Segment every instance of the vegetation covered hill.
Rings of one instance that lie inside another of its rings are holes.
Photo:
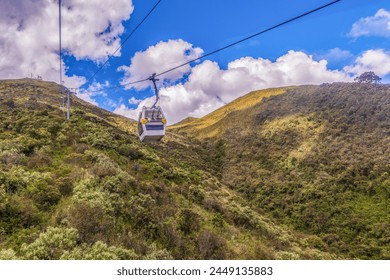
[[[338,252],[335,240],[342,242],[344,237],[334,233],[330,237],[321,231],[287,222],[297,220],[282,204],[283,192],[288,192],[286,203],[290,204],[290,192],[295,191],[296,186],[285,185],[282,189],[282,177],[293,172],[281,168],[277,176],[267,167],[274,155],[259,155],[265,161],[238,154],[245,150],[229,151],[237,139],[202,142],[193,141],[174,131],[169,133],[162,143],[142,144],[135,134],[135,122],[105,111],[73,97],[71,121],[67,122],[60,107],[62,100],[57,84],[26,79],[0,81],[0,259],[290,259],[328,259],[350,257],[349,251]],[[366,238],[378,242],[369,245],[381,250],[385,241],[386,225],[379,220],[364,225],[376,227],[382,223],[382,231]],[[381,199],[386,190],[373,185],[376,194],[362,195],[365,206],[360,209],[361,213],[367,213],[367,209],[375,199]],[[279,185],[260,187],[260,172],[273,179],[280,178]],[[243,174],[237,174],[243,167],[248,164],[248,172],[256,167],[256,174],[247,178],[250,182],[245,185]],[[386,186],[387,175],[380,175],[374,183]],[[282,133],[285,126],[281,126],[270,138]],[[228,171],[238,175],[229,182]],[[277,156],[280,142],[276,142],[274,149]],[[374,213],[383,213],[379,203]],[[259,110],[257,121],[263,126]],[[370,257],[363,252],[356,257]],[[352,188],[347,184],[339,183],[346,186],[345,192]],[[263,192],[271,193],[262,200]],[[380,250],[375,256],[385,257]],[[340,212],[346,217],[349,212]],[[306,204],[303,196],[302,207]]]
[[[240,193],[250,202],[251,207],[256,208],[281,223],[296,231],[317,236],[320,242],[316,247],[350,258],[375,259],[390,259],[390,85],[336,83],[317,86],[303,86],[254,92],[230,104],[231,111],[225,107],[203,118],[187,123],[179,123],[172,130],[202,139],[203,145],[215,146],[219,155],[217,164],[221,183]],[[249,97],[259,102],[248,102],[246,106],[235,106]],[[284,94],[276,95],[267,93],[280,91]],[[218,119],[218,113],[224,112],[224,116]],[[271,96],[263,99],[264,94]]]
[[[260,104],[264,98],[285,93],[289,88],[276,88],[264,90],[255,91],[239,98],[217,110],[200,119],[196,118],[188,118],[170,127],[175,131],[183,132],[189,135],[197,137],[198,139],[202,139],[221,136],[225,132],[236,126],[244,127],[249,130],[253,125],[253,123],[249,121],[254,119],[256,112],[257,111],[252,109],[254,106]]]

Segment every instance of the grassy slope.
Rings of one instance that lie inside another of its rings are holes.
[[[341,84],[293,87],[284,94],[270,97],[254,105],[250,102],[247,109],[233,110],[217,121],[213,114],[197,120],[190,124],[174,127],[174,131],[184,131],[201,139],[207,136],[215,136],[207,141],[203,141],[205,145],[216,145],[219,155],[218,162],[221,181],[231,188],[243,194],[256,207],[293,229],[308,234],[315,234],[332,250],[351,258],[390,259],[390,212],[388,207],[390,198],[390,91],[389,85]],[[221,108],[219,112],[226,112],[227,108]],[[242,123],[250,123],[249,129]],[[212,124],[203,127],[199,124]]]
[[[250,129],[255,124],[251,121],[254,120],[255,106],[260,104],[264,98],[285,93],[288,88],[276,88],[272,89],[262,90],[252,92],[239,98],[217,110],[200,119],[194,118],[188,118],[170,127],[173,130],[193,136],[199,139],[203,139],[209,137],[214,137],[221,136],[226,130],[230,130],[236,127],[245,127],[245,129]]]
[[[74,97],[70,122],[65,121],[58,92],[59,86],[54,84],[26,79],[10,81],[0,81],[0,259],[164,259],[168,258],[183,259],[263,259],[298,258],[302,259],[325,258],[343,258],[338,253],[330,253],[327,244],[315,235],[298,232],[276,223],[246,199],[245,195],[230,188],[219,180],[223,145],[206,145],[195,143],[180,135],[169,133],[163,143],[147,145],[139,142],[135,134],[135,122],[88,104]]]

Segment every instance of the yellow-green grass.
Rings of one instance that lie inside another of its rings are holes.
[[[264,98],[285,93],[291,87],[286,87],[282,88],[276,88],[254,91],[237,99],[213,112],[201,118],[188,118],[170,127],[170,130],[175,130],[186,133],[199,139],[218,136],[222,135],[226,130],[239,125],[242,126],[252,125],[255,115],[255,110],[251,110],[257,105],[261,103]]]

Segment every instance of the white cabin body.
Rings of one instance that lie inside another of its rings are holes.
[[[139,115],[138,126],[139,139],[143,142],[149,142],[158,141],[162,139],[165,135],[166,127],[166,119],[164,114],[161,108],[159,106],[150,108],[143,107]]]

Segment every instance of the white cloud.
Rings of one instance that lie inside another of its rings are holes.
[[[353,24],[352,28],[348,35],[351,37],[356,38],[363,36],[371,36],[390,37],[390,12],[384,9],[381,9],[373,16],[362,18]]]
[[[124,27],[121,22],[129,19],[134,9],[131,0],[96,0],[92,1],[78,0],[66,0],[62,2],[68,9],[63,8],[63,23],[64,29],[63,34],[64,48],[68,50],[73,55],[78,59],[90,59],[96,61],[103,61],[120,46],[120,41],[119,37],[124,31]],[[114,55],[119,56],[120,52]]]
[[[128,100],[129,104],[135,105],[139,104],[142,100],[143,99],[137,99],[134,97],[132,97]]]
[[[120,115],[136,120],[138,120],[138,112],[129,108],[125,105],[124,104],[120,104],[113,112],[114,113]]]
[[[99,105],[95,99],[92,97],[96,96],[91,94],[92,93],[86,92],[79,92],[77,95],[77,97],[93,105],[98,106],[99,106]]]
[[[252,85],[258,87],[265,88],[291,85],[312,84],[319,84],[325,82],[341,81],[349,79],[343,72],[335,70],[329,70],[327,67],[327,60],[322,60],[318,61],[314,60],[312,56],[299,51],[289,51],[288,53],[280,57],[274,62],[260,58],[256,59],[249,57],[239,59],[230,63],[227,69],[239,71],[240,79],[241,79],[249,74]],[[255,82],[252,81],[254,77]]]
[[[330,49],[325,52],[320,53],[315,55],[314,57],[317,59],[317,58],[320,60],[324,59],[325,60],[329,63],[332,62],[338,62],[347,60],[353,57],[353,54],[348,50],[343,50],[339,48],[332,48],[334,49]]]
[[[377,49],[375,50],[368,50],[366,51],[356,59],[355,64],[351,66],[346,66],[344,69],[345,72],[350,73],[354,75],[358,75],[362,73],[367,71],[371,71],[375,72],[378,76],[385,76],[390,74],[390,52],[386,52],[385,50],[381,49]]]
[[[160,73],[178,65],[197,58],[203,53],[203,50],[199,48],[194,48],[191,44],[180,39],[176,40],[169,40],[166,42],[160,42],[154,46],[149,47],[147,50],[138,52],[132,57],[130,66],[122,66],[117,69],[120,71],[124,71],[125,75],[121,83],[123,86],[130,82],[144,79],[150,76],[154,73]],[[181,78],[186,73],[190,72],[191,68],[190,64],[185,66],[171,72],[164,76],[164,80],[173,82]],[[150,82],[148,80],[147,82],[124,86],[128,88],[144,89],[150,86]]]
[[[58,2],[50,0],[7,0],[0,3],[0,78],[14,78],[29,77],[31,73],[42,76],[46,80],[59,82],[58,28]],[[102,61],[120,45],[119,35],[123,33],[124,29],[122,21],[128,19],[133,10],[132,0],[98,0],[94,1],[74,0],[63,0],[62,19],[63,50],[77,59],[88,59],[98,62]],[[66,86],[75,88],[86,82],[84,77],[65,76],[64,81]],[[67,68],[64,67],[66,73]]]
[[[107,96],[107,95],[104,91],[104,89],[110,86],[109,82],[107,81],[104,83],[100,83],[96,82],[91,84],[87,89],[82,89],[77,93],[77,97],[96,106],[99,106],[98,102],[95,99],[95,97],[100,96]],[[114,105],[111,107],[115,107]]]
[[[90,85],[89,86],[87,90],[89,91],[98,92],[103,92],[104,89],[110,86],[110,85],[109,81],[105,81],[104,83],[97,82],[93,83]]]
[[[288,53],[280,57],[274,62],[266,59],[260,58],[245,57],[229,63],[226,70],[221,69],[217,63],[207,60],[192,68],[191,72],[186,83],[165,87],[160,90],[161,104],[170,125],[189,116],[201,117],[224,105],[225,102],[229,102],[253,90],[291,85],[310,84],[318,84],[326,82],[345,81],[351,81],[351,78],[345,73],[341,71],[329,70],[325,60],[316,61],[310,56],[302,52],[294,51],[289,51]],[[120,114],[136,119],[139,111],[143,106],[152,106],[155,97],[151,97],[141,101],[137,109],[131,109],[123,105],[119,106],[114,112]]]

